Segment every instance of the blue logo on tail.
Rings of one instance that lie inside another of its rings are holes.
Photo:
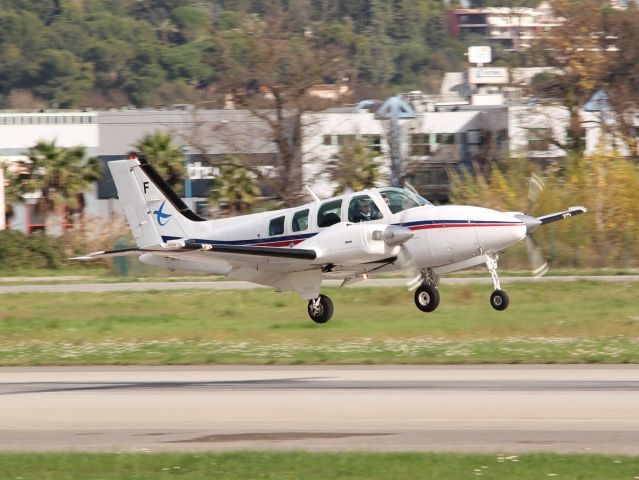
[[[166,199],[161,205],[158,210],[154,211],[153,214],[157,216],[156,217],[157,223],[161,226],[165,226],[168,222],[172,216],[171,214],[167,214],[162,211],[166,202]]]

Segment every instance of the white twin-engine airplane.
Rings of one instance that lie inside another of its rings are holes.
[[[415,302],[420,311],[431,312],[439,305],[438,283],[442,275],[482,264],[486,265],[492,276],[494,289],[489,301],[494,309],[505,310],[510,300],[501,288],[497,272],[498,252],[525,238],[527,234],[541,225],[586,212],[585,207],[573,207],[565,211],[537,218],[515,212],[506,213],[473,206],[435,206],[408,190],[397,188],[377,188],[338,196],[293,208],[215,220],[205,220],[191,211],[148,162],[133,156],[129,160],[113,161],[109,165],[127,220],[138,248],[93,253],[78,259],[88,259],[138,254],[142,263],[168,268],[206,272],[295,292],[308,300],[308,314],[317,323],[326,323],[333,314],[333,302],[320,292],[322,278],[341,278],[343,286],[365,279],[370,275],[413,270],[420,284],[415,293]]]

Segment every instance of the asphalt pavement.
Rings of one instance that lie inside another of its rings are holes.
[[[186,367],[65,367],[0,369],[0,451],[217,451],[230,449],[340,451],[348,450],[393,451],[486,452],[509,454],[540,451],[639,455],[639,365],[563,366],[388,366]]]

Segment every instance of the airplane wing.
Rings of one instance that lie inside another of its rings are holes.
[[[279,247],[267,247],[240,245],[215,245],[184,241],[171,242],[166,244],[142,248],[132,248],[96,252],[74,259],[79,260],[90,260],[100,258],[109,258],[130,255],[143,255],[156,257],[158,262],[170,262],[174,259],[189,265],[191,270],[197,270],[200,265],[208,265],[207,272],[215,271],[235,279],[271,286],[277,289],[296,292],[306,299],[316,298],[319,294],[322,277],[322,265],[313,262],[317,257],[316,251],[309,249]],[[181,268],[177,265],[167,263],[160,266]],[[144,263],[159,265],[156,261]]]
[[[547,215],[536,218],[541,222],[541,226],[542,225],[562,220],[569,217],[578,215],[584,213],[588,211],[586,207],[580,206],[570,207],[568,210]]]
[[[292,248],[253,246],[237,245],[220,245],[194,244],[188,243],[189,246],[200,246],[199,250],[209,251],[214,253],[227,254],[232,254],[240,256],[246,255],[251,256],[277,258],[285,258],[303,260],[315,260],[317,256],[316,250]]]
[[[323,274],[338,278],[353,277],[359,274],[382,269],[395,261],[396,257],[386,258],[347,267],[321,261],[316,250],[291,247],[272,247],[245,245],[213,244],[199,242],[191,240],[172,240],[166,243],[142,248],[131,248],[100,251],[73,259],[80,260],[89,260],[101,258],[110,258],[131,255],[141,255],[144,263],[172,269],[180,269],[197,270],[220,274],[236,279],[271,286],[277,289],[297,292],[304,298],[309,299],[318,297]]]
[[[282,258],[302,260],[315,260],[317,257],[315,250],[291,248],[271,247],[236,245],[213,245],[187,242],[183,245],[174,247],[170,246],[165,247],[135,248],[130,248],[115,250],[110,250],[94,252],[83,256],[71,258],[74,260],[90,260],[98,258],[109,258],[132,255],[137,255],[147,253],[162,255],[168,254],[171,255],[201,251],[204,252],[211,252],[213,257],[223,258],[231,256],[238,258],[244,256],[248,256],[255,261],[255,257],[272,258]]]

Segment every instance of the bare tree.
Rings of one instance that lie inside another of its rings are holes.
[[[302,137],[301,114],[314,106],[308,94],[309,88],[315,84],[342,81],[344,58],[340,46],[324,42],[321,27],[308,24],[300,34],[298,22],[291,22],[281,5],[274,4],[264,18],[248,17],[240,29],[224,32],[220,40],[224,54],[225,77],[223,84],[229,100],[237,107],[245,109],[267,126],[270,140],[276,147],[277,159],[271,179],[275,193],[287,206],[296,203],[301,195],[302,179],[301,149]]]
[[[629,156],[639,163],[639,144],[637,136],[637,115],[639,111],[639,53],[636,46],[639,41],[639,31],[636,26],[639,19],[639,9],[635,7],[627,10],[613,12],[611,22],[611,31],[613,32],[615,45],[613,60],[607,70],[605,79],[607,96],[606,100],[609,104],[611,111],[616,113],[609,123],[612,128],[615,138],[621,141],[627,147]]]
[[[583,153],[585,149],[585,129],[580,114],[581,109],[597,89],[603,85],[603,79],[610,61],[609,48],[612,42],[607,32],[609,10],[605,8],[605,2],[601,0],[554,0],[551,4],[557,15],[565,19],[564,23],[534,43],[536,59],[542,64],[558,68],[562,72],[557,74],[548,74],[535,84],[536,92],[545,97],[560,100],[569,112],[568,140],[567,149],[577,153]]]

